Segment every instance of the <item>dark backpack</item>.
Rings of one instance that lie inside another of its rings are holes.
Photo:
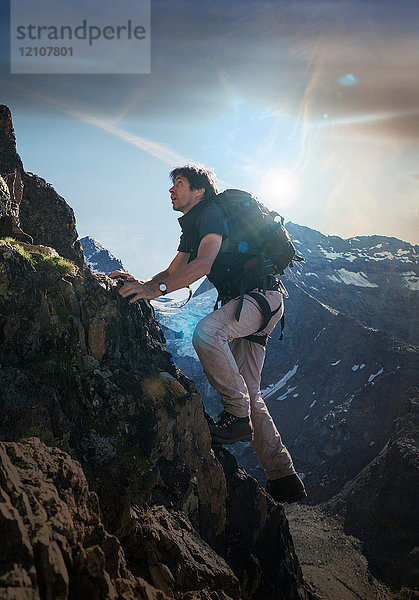
[[[268,335],[256,335],[264,329],[277,311],[271,312],[269,304],[262,294],[250,291],[259,288],[264,292],[274,281],[275,289],[279,289],[286,295],[286,291],[282,284],[275,279],[274,275],[283,275],[286,268],[293,266],[293,261],[303,261],[304,259],[296,254],[296,250],[284,225],[284,218],[274,211],[271,211],[248,192],[235,189],[228,189],[214,197],[214,201],[223,213],[229,224],[229,236],[223,242],[219,255],[226,268],[218,269],[216,285],[219,293],[214,309],[216,309],[219,301],[223,302],[233,297],[239,296],[235,317],[239,321],[245,293],[253,298],[260,306],[263,316],[263,324],[256,333],[245,338],[250,341],[265,345]],[[280,340],[283,336],[284,318],[282,315]],[[211,280],[214,284],[214,275]]]
[[[271,211],[248,192],[235,189],[228,189],[214,197],[214,201],[224,214],[230,226],[230,233],[228,239],[224,241],[220,252],[243,257],[241,273],[235,275],[234,287],[240,286],[240,291],[247,291],[250,286],[266,289],[266,280],[269,275],[283,275],[286,268],[293,266],[293,261],[300,261],[305,260],[296,254],[296,250],[284,225],[284,218],[274,211]],[[254,286],[256,281],[259,285]],[[231,285],[233,281],[226,284]]]
[[[266,291],[269,277],[274,280],[274,275],[283,275],[286,268],[293,266],[293,261],[303,261],[304,259],[296,254],[296,250],[284,225],[284,218],[274,211],[271,211],[248,192],[235,189],[227,189],[212,200],[221,210],[229,223],[229,236],[223,241],[220,251],[218,265],[215,274],[212,269],[210,280],[218,290],[218,297],[213,310],[218,307],[219,301],[224,302],[233,297],[240,297],[234,318],[239,321],[245,293],[251,296],[260,306],[263,316],[263,324],[255,334],[245,337],[250,341],[265,345],[268,335],[256,335],[265,328],[276,311],[272,312],[268,302],[261,294],[252,292],[256,287]],[[286,290],[281,282],[276,281],[277,287],[287,296]],[[279,339],[283,338],[284,316],[281,317],[281,334]],[[187,303],[192,295],[190,291]]]

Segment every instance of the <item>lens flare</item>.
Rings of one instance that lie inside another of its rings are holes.
[[[300,190],[300,186],[298,178],[294,171],[284,168],[274,168],[264,173],[261,182],[259,191],[261,201],[273,208],[279,209],[290,205],[297,200]]]
[[[357,85],[359,82],[359,78],[353,74],[352,73],[348,73],[338,78],[338,82],[343,86],[347,86],[345,87]]]

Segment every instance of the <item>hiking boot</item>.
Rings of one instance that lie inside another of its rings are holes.
[[[291,503],[303,500],[307,496],[304,485],[297,473],[291,475],[268,481],[265,488],[266,490],[276,502],[285,503]]]
[[[216,423],[209,423],[209,427],[212,438],[213,441],[220,444],[232,444],[239,441],[243,441],[248,442],[252,441],[253,435],[253,429],[251,425],[249,417],[240,418],[230,413],[223,411],[219,416],[219,421]]]

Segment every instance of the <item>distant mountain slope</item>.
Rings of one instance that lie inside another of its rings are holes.
[[[111,271],[116,270],[120,270],[125,271],[122,262],[113,255],[96,240],[90,236],[85,236],[79,240],[81,245],[88,265],[97,273],[106,274]]]
[[[417,527],[413,524],[419,522],[419,504],[417,500],[419,461],[417,445],[419,427],[418,410],[418,390],[412,389],[407,391],[402,400],[404,404],[403,416],[394,423],[393,433],[380,453],[337,495],[325,505],[326,510],[333,514],[339,513],[343,515],[345,531],[360,538],[364,544],[364,553],[369,559],[371,569],[374,574],[396,588],[404,585],[413,588],[419,588],[419,572]],[[417,598],[413,593],[409,598]]]
[[[287,228],[292,236],[298,253],[305,257],[305,262],[297,264],[293,270],[288,270],[285,279],[293,281],[320,301],[363,322],[365,325],[386,331],[397,337],[413,343],[419,343],[418,313],[417,309],[419,285],[418,266],[419,248],[396,238],[381,236],[362,236],[346,239],[335,236],[326,236],[307,227],[288,223]]]
[[[401,402],[404,392],[415,383],[417,354],[417,347],[404,343],[383,332],[368,328],[359,322],[324,305],[296,285],[288,283],[290,298],[287,302],[287,319],[284,340],[279,341],[277,334],[270,340],[263,375],[263,395],[275,420],[283,434],[296,463],[304,473],[311,492],[311,499],[317,501],[331,497],[379,453],[390,437],[395,419],[403,414],[404,406]]]

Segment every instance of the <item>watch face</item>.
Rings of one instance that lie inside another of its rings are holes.
[[[167,292],[167,285],[164,283],[160,283],[158,287],[159,287],[160,292],[164,293]]]

